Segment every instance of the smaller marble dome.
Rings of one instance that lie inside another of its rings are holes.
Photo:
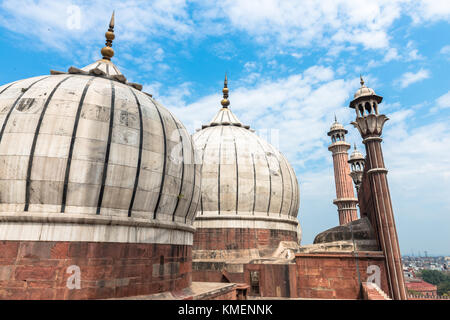
[[[212,120],[193,135],[193,139],[197,156],[197,163],[201,163],[201,194],[194,224],[196,228],[193,244],[193,259],[209,259],[237,257],[248,259],[272,255],[281,242],[298,243],[301,239],[301,228],[297,217],[299,209],[300,197],[298,182],[293,168],[282,154],[272,145],[260,137],[248,125],[244,125],[229,108],[227,79],[225,79],[221,108]]]
[[[335,121],[330,128],[330,132],[334,131],[345,130],[346,130],[342,124],[338,122],[336,118],[335,117]]]
[[[335,119],[333,124],[332,124],[328,133],[328,136],[331,136],[335,138],[336,140],[337,136],[338,136],[344,140],[345,140],[344,134],[347,134],[348,132],[344,127],[342,124],[337,121],[337,117],[335,115]]]
[[[357,149],[356,144],[354,146],[354,150],[350,156],[350,161],[363,160],[365,159],[362,153]]]
[[[299,206],[299,191],[297,179],[294,170],[287,160],[277,149],[254,133],[248,125],[244,125],[229,108],[227,80],[225,78],[224,99],[220,102],[223,106],[209,124],[203,125],[201,129],[192,136],[196,149],[202,158],[202,191],[197,216],[214,215],[265,216],[275,216],[279,218],[296,220]]]
[[[363,81],[362,76],[360,76],[360,81],[361,87],[356,91],[354,95],[354,99],[356,99],[365,96],[369,96],[376,95],[375,91],[371,88],[368,88],[364,83],[364,79]]]

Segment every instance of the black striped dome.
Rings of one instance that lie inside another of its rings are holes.
[[[256,135],[249,127],[241,123],[229,108],[222,108],[211,122],[193,135],[194,144],[202,163],[202,191],[197,216],[215,216],[228,214],[232,217],[237,215],[242,216],[267,216],[291,220],[297,217],[299,206],[299,191],[297,179],[294,170],[283,155],[271,145]]]
[[[200,173],[193,160],[192,141],[184,126],[165,108],[160,105],[150,96],[121,81],[106,76],[118,69],[109,64],[107,75],[81,74],[56,74],[17,81],[0,87],[0,211],[5,212],[33,212],[94,214],[163,220],[192,224],[199,196]]]

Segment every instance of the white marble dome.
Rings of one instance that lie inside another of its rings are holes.
[[[360,97],[376,95],[375,91],[371,88],[367,87],[364,83],[362,76],[360,77],[360,81],[361,87],[355,92],[354,97],[354,99],[356,99]]]
[[[267,217],[284,220],[296,221],[299,205],[299,191],[297,179],[294,170],[283,155],[271,145],[256,135],[249,127],[242,124],[228,107],[224,107],[217,114],[211,122],[193,135],[194,144],[202,165],[202,188],[200,202],[197,211],[197,217],[229,216],[231,218],[238,217]]]
[[[365,159],[363,155],[356,147],[356,146],[355,144],[354,150],[350,156],[350,160],[363,160]]]
[[[330,128],[329,132],[335,131],[344,130],[346,131],[343,125],[340,123],[335,119],[335,121]]]
[[[183,124],[148,94],[139,90],[142,86],[128,83],[111,61],[103,59],[82,69],[70,68],[68,73],[54,72],[50,75],[20,80],[0,87],[0,211],[5,212],[34,212],[80,214],[133,218],[192,225],[199,196],[200,176],[199,166],[194,165],[192,141]]]

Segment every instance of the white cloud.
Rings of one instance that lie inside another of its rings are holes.
[[[450,91],[447,92],[447,93],[441,96],[436,100],[437,104],[437,106],[439,109],[446,108],[450,108]]]
[[[103,45],[103,34],[107,29],[112,10],[115,9],[115,22],[116,40],[113,47],[119,48],[123,51],[129,51],[128,46],[131,42],[134,46],[139,43],[146,44],[153,42],[153,38],[162,36],[166,38],[181,39],[186,36],[194,34],[194,25],[186,11],[187,5],[186,0],[157,0],[150,2],[146,2],[135,0],[125,1],[100,1],[78,2],[74,7],[74,2],[69,0],[54,1],[50,0],[39,0],[35,1],[25,0],[20,1],[14,0],[5,0],[0,3],[0,22],[3,27],[13,32],[22,34],[30,38],[35,46],[37,39],[42,49],[53,48],[66,52],[70,52],[69,48],[77,48],[74,56],[79,55],[79,51],[86,55],[86,48],[95,45],[96,50]],[[82,50],[78,49],[83,42]],[[156,52],[157,56],[162,54]]]
[[[448,57],[446,58],[450,60],[450,45],[445,45],[447,46],[442,47],[440,51],[440,53],[446,56]]]
[[[358,143],[359,149],[364,150],[359,133],[348,123],[354,119],[354,113],[347,106],[353,92],[358,86],[358,79],[347,80],[335,78],[335,73],[330,67],[314,66],[302,73],[275,80],[261,78],[257,85],[249,86],[239,79],[229,82],[230,92],[231,108],[241,121],[257,129],[278,129],[280,141],[279,148],[294,166],[300,183],[301,201],[299,219],[302,224],[304,233],[304,243],[310,243],[316,234],[338,224],[336,207],[331,203],[335,195],[331,154],[327,149],[329,138],[326,134],[336,112],[339,121],[349,130],[347,141]],[[386,165],[389,171],[389,180],[402,250],[420,245],[415,233],[409,231],[420,226],[431,228],[434,224],[450,223],[449,218],[443,213],[450,208],[450,200],[447,196],[450,192],[450,150],[446,147],[450,142],[450,129],[446,123],[438,121],[424,125],[414,125],[415,116],[420,110],[412,108],[405,109],[397,102],[380,105],[380,111],[386,113],[390,119],[386,124],[383,135],[383,149]],[[175,113],[192,132],[202,124],[208,123],[220,108],[221,88],[218,81],[217,93],[205,96],[189,104],[184,102],[187,96],[186,92],[172,91],[171,95],[161,96],[160,100]],[[437,99],[437,103],[445,106],[449,104],[450,92]],[[372,78],[369,83],[377,83]],[[433,238],[433,241],[446,241]]]
[[[430,77],[430,73],[429,70],[421,68],[418,72],[414,73],[412,72],[408,72],[404,73],[398,80],[394,81],[399,84],[401,88],[405,88],[412,84],[428,78]]]
[[[250,72],[256,69],[257,67],[257,66],[256,62],[252,61],[250,62],[246,62],[244,65],[244,69],[248,72]]]
[[[344,123],[350,123],[351,110],[346,107],[350,92],[358,87],[358,79],[351,83],[342,79],[334,79],[334,72],[331,68],[320,66],[314,66],[309,68],[302,73],[275,80],[268,79],[261,75],[256,85],[248,85],[247,79],[239,80],[229,79],[231,108],[244,124],[251,124],[254,129],[279,129],[280,147],[293,162],[301,166],[316,159],[321,160],[328,151],[321,145],[328,142],[327,131],[332,122],[335,113]],[[192,103],[185,103],[186,91],[175,91],[156,97],[160,101],[177,115],[191,132],[202,124],[208,123],[220,108],[221,88],[218,84],[216,93],[203,97]]]
[[[450,223],[450,217],[447,213],[450,209],[450,161],[450,150],[447,146],[450,142],[450,128],[447,123],[439,120],[425,125],[415,125],[415,116],[422,116],[411,110],[402,110],[387,115],[393,120],[386,123],[383,136],[383,150],[386,166],[389,171],[388,176],[399,238],[403,253],[412,248],[432,249],[436,253],[444,252],[449,249],[439,243],[448,243],[447,230]]]
[[[388,45],[388,37],[385,31],[400,14],[400,8],[395,2],[387,1],[370,2],[364,1],[334,0],[293,2],[274,0],[267,0],[259,2],[243,1],[222,1],[221,4],[233,25],[238,28],[256,36],[261,41],[274,37],[281,43],[295,46],[340,44],[348,42],[362,45],[366,48],[380,48]]]
[[[398,60],[400,57],[396,48],[390,48],[387,52],[384,58],[384,61],[387,62],[394,60]]]
[[[430,21],[449,20],[450,10],[448,1],[426,0],[379,0],[375,1],[353,0],[292,1],[270,0],[257,1],[237,0],[224,0],[217,3],[203,0],[157,0],[149,2],[136,0],[122,1],[115,0],[80,2],[75,4],[80,8],[80,22],[76,28],[69,28],[73,23],[73,1],[69,0],[54,1],[48,0],[5,0],[1,4],[0,22],[4,28],[39,40],[43,45],[64,50],[79,43],[98,43],[100,34],[105,31],[112,9],[116,9],[116,28],[123,47],[127,43],[141,43],[152,42],[161,37],[178,40],[223,34],[241,30],[251,35],[256,41],[291,47],[303,47],[312,45],[329,48],[344,48],[350,45],[360,45],[367,49],[384,49],[389,48],[390,37],[389,32],[394,22],[404,15],[411,16],[416,23]]]
[[[414,1],[406,2],[409,14],[415,23],[420,23],[424,21],[450,20],[450,2],[446,0],[418,0]]]

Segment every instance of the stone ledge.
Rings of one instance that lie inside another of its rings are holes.
[[[193,233],[196,231],[194,227],[176,222],[168,222],[153,220],[148,220],[140,218],[126,217],[123,218],[117,217],[87,214],[48,213],[34,212],[0,212],[0,223],[7,222],[15,222],[48,223],[76,224],[87,225],[104,225],[119,226],[144,227],[153,227],[169,229],[174,229],[186,231]]]
[[[234,291],[238,288],[238,284],[232,283],[204,282],[192,282],[191,286],[187,288],[178,291],[168,292],[157,294],[136,296],[114,299],[108,299],[111,300],[208,300],[223,296],[230,292]]]
[[[194,225],[196,229],[214,228],[215,229],[248,229],[246,228],[255,229],[268,229],[290,231],[298,233],[299,221],[295,218],[283,218],[267,216],[257,216],[259,215],[252,216],[244,215],[246,216],[232,215],[216,215],[200,215],[195,218]]]
[[[0,240],[19,241],[65,241],[72,242],[76,241],[87,242],[145,243],[188,245],[191,246],[193,242],[194,232],[195,228],[177,223],[170,223],[158,221],[145,221],[144,219],[132,218],[123,218],[73,214],[69,215],[61,213],[28,213],[0,213]]]
[[[355,253],[354,251],[348,252],[334,252],[328,251],[330,252],[325,252],[303,253],[296,253],[295,256],[297,258],[307,257],[309,258],[313,257],[314,258],[353,258]],[[358,256],[359,258],[363,258],[367,257],[384,259],[385,257],[382,251],[357,251]]]

